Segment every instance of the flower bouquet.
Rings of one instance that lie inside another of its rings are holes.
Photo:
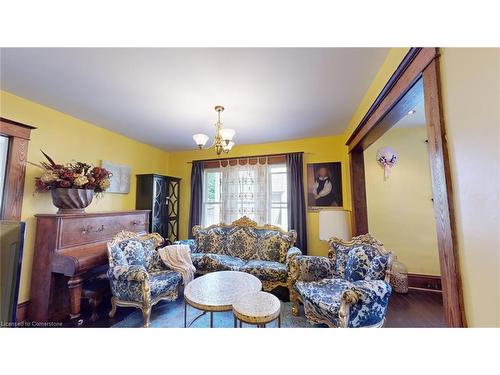
[[[64,165],[55,163],[47,154],[41,151],[48,162],[42,162],[39,164],[30,163],[44,170],[44,173],[39,177],[35,177],[35,192],[42,192],[51,191],[54,205],[59,208],[59,213],[81,213],[91,203],[94,193],[99,198],[110,185],[110,181],[111,173],[105,169],[82,162],[72,162]]]

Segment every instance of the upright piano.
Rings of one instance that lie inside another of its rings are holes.
[[[29,320],[38,322],[59,321],[69,316],[74,319],[80,315],[80,306],[82,287],[84,280],[106,269],[108,264],[107,247],[106,243],[122,230],[140,233],[146,233],[149,226],[149,210],[133,210],[135,211],[95,213],[65,214],[36,214],[36,234],[31,283],[31,293],[28,311]]]

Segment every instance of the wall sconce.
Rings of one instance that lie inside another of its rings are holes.
[[[384,169],[384,180],[387,180],[390,174],[390,170],[397,162],[398,154],[393,148],[388,146],[380,149],[377,152],[377,161]]]

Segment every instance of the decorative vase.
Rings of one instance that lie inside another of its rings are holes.
[[[51,190],[53,205],[59,208],[58,213],[62,214],[85,213],[84,209],[92,202],[94,191],[89,189],[61,188],[56,188]]]
[[[394,260],[392,265],[390,283],[396,293],[403,294],[408,293],[408,272],[406,266],[402,263],[397,260]]]

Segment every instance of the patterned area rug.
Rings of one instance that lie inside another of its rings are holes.
[[[151,317],[151,327],[160,328],[184,328],[184,307],[183,298],[179,298],[177,301],[169,302],[160,302],[152,308]],[[288,302],[282,302],[282,309],[281,328],[307,328],[322,327],[319,325],[312,325],[308,323],[302,311],[300,316],[296,317],[291,314],[291,304]],[[142,312],[137,309],[129,315],[123,320],[112,326],[120,328],[142,327],[143,323]],[[234,322],[232,312],[216,312],[213,317],[214,323],[214,328],[234,328]],[[208,328],[210,324],[210,315],[207,313],[196,320],[192,323],[191,328]],[[188,324],[202,312],[189,306],[188,307],[187,318]],[[266,327],[271,328],[277,328],[277,321],[268,324]],[[252,325],[247,325],[243,323],[243,328],[256,328]]]

